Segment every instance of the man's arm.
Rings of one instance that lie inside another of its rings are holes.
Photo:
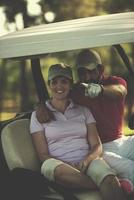
[[[40,123],[44,123],[49,122],[53,119],[54,119],[54,115],[53,115],[52,111],[51,111],[46,107],[45,103],[39,103],[36,107],[35,111],[36,109],[36,115],[37,119]]]
[[[100,96],[98,95],[103,95],[110,98],[115,99],[122,98],[120,97],[125,97],[127,93],[127,90],[125,86],[121,84],[115,84],[105,85],[107,86],[100,84],[96,84],[92,83],[88,84],[82,83],[82,84],[85,88],[85,95],[90,97],[93,98]]]
[[[117,85],[102,86],[102,94],[105,96],[109,97],[113,99],[117,99],[121,97],[125,97],[127,94],[127,89],[125,88],[126,87],[120,84],[115,84]]]

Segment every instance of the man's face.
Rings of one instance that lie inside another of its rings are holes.
[[[100,72],[98,68],[96,68],[92,70],[87,69],[83,67],[84,68],[79,68],[78,71],[79,78],[80,82],[88,83],[92,82],[93,83],[98,83],[100,79]]]

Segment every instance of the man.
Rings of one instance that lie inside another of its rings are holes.
[[[100,134],[101,139],[103,143],[109,142],[118,138],[122,137],[123,113],[124,115],[124,105],[125,97],[127,93],[127,85],[125,81],[121,78],[113,76],[105,77],[104,74],[104,67],[102,64],[101,58],[97,52],[89,50],[84,50],[78,55],[77,59],[76,64],[78,71],[80,82],[75,85],[72,94],[74,101],[80,104],[83,104],[90,108],[97,122],[97,127]],[[80,84],[82,83],[88,83],[86,84]]]
[[[71,97],[74,101],[74,102],[88,107],[91,111],[97,123],[97,127],[101,140],[103,144],[104,153],[104,157],[111,167],[115,169],[118,173],[119,177],[131,180],[134,185],[134,147],[133,149],[134,141],[134,137],[124,137],[122,129],[123,125],[124,107],[125,98],[127,93],[127,85],[125,80],[119,77],[113,76],[107,76],[109,77],[104,76],[104,67],[102,63],[101,59],[99,55],[96,51],[85,49],[79,53],[77,59],[76,64],[78,71],[79,78],[79,82],[75,84],[73,88],[72,87]],[[40,121],[38,116],[41,109],[38,109],[37,116]]]
[[[127,178],[134,183],[134,147],[133,149],[134,141],[134,137],[132,136],[127,137],[123,135],[123,129],[122,131],[123,126],[124,108],[125,99],[127,92],[127,85],[125,80],[120,77],[112,76],[107,76],[109,77],[104,76],[104,67],[102,63],[101,59],[98,53],[91,50],[88,49],[81,51],[77,58],[76,64],[78,71],[80,82],[75,85],[72,91],[73,100],[80,104],[87,106],[93,114],[97,122],[97,127],[102,143],[103,143],[104,155],[105,160],[109,163],[109,165],[117,171],[119,176],[123,178]]]

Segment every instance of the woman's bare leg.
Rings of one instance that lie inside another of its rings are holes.
[[[102,182],[100,186],[100,191],[104,200],[126,200],[125,194],[124,193],[117,178],[115,176],[111,175],[110,175],[106,177]]]
[[[65,164],[65,165],[63,164],[58,166],[57,166],[55,170],[55,178],[56,182],[60,183],[60,184],[69,188],[73,188],[75,189],[79,188],[84,189],[97,189],[97,187],[95,183],[91,180],[91,178],[86,175],[82,173],[78,170],[70,166]]]
[[[98,188],[91,178],[86,175],[82,173],[78,170],[70,166],[62,164],[62,165],[57,166],[55,170],[55,178],[56,182],[68,188],[76,189],[80,188],[81,189],[88,189],[93,190],[98,189]],[[114,175],[108,175],[102,182],[99,189],[103,200],[126,200],[126,198],[118,180]]]

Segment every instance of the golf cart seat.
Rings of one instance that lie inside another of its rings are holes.
[[[2,147],[5,159],[8,166],[9,170],[12,170],[16,168],[23,168],[35,171],[40,171],[40,164],[35,151],[30,134],[29,133],[29,119],[21,119],[13,121],[5,126],[2,130],[1,137]],[[86,192],[80,192],[75,194],[76,197],[80,200],[102,200],[101,196],[99,192],[100,191],[88,191]],[[48,196],[59,200],[63,200],[63,197],[55,192],[52,191]],[[45,200],[45,196],[44,199]]]

